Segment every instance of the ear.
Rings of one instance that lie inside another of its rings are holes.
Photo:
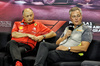
[[[81,16],[81,21],[82,19],[82,14]]]
[[[23,18],[25,17],[23,16],[22,16]]]

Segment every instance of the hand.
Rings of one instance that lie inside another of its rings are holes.
[[[44,38],[42,35],[37,37],[38,38],[38,42],[42,41]]]
[[[27,34],[29,38],[30,38],[35,41],[38,41],[38,38],[36,36],[29,34]]]
[[[68,47],[66,47],[62,45],[60,46],[59,46],[55,49],[57,50],[68,51]]]
[[[65,35],[65,37],[69,37],[71,35],[72,31],[70,30],[69,29]]]

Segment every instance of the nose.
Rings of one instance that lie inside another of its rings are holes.
[[[78,17],[76,15],[75,20],[78,20]]]
[[[31,16],[28,17],[31,18]]]
[[[29,16],[28,19],[31,19],[33,17]]]

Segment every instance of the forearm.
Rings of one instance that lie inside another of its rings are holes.
[[[77,53],[80,52],[86,52],[88,50],[83,46],[72,46],[74,47],[69,47],[71,48],[70,51],[73,52]]]
[[[59,43],[65,40],[66,38],[67,40],[67,36],[62,36],[64,37],[60,38],[56,41],[56,45],[57,45],[61,44]]]
[[[45,39],[50,38],[51,38],[57,35],[56,34],[56,33],[52,31],[50,33],[46,34],[44,35],[46,36],[41,35],[36,38],[38,38],[38,42],[42,41],[45,37]]]
[[[23,37],[27,37],[29,35],[25,33],[15,32],[13,32],[12,35],[12,37],[18,38]]]
[[[54,37],[55,35],[56,37],[56,33],[53,31],[49,32],[51,33],[45,34],[45,39]]]
[[[70,48],[70,52],[76,52],[74,53],[82,52],[86,52],[86,50],[84,46],[72,46],[74,47],[70,47]],[[56,50],[58,50],[69,51],[69,48],[68,50],[69,47],[67,47],[65,46],[61,45],[57,47]]]
[[[12,33],[12,37],[16,38],[27,37],[28,37],[35,41],[38,41],[38,38],[34,35],[28,34],[26,33],[14,32]]]
[[[81,44],[81,46],[74,46],[70,47],[70,52],[76,52],[74,53],[82,52],[86,52],[90,44],[90,43],[86,41],[82,41]],[[68,47],[61,45],[60,46],[56,48],[56,50],[60,50],[67,51],[69,50],[69,47]]]
[[[61,44],[59,43],[61,42],[68,38],[71,34],[72,31],[70,30],[68,30],[66,34],[61,38],[59,38],[56,42],[57,45]]]
[[[86,52],[90,44],[90,42],[86,41],[82,41],[81,44],[81,46],[75,46],[71,47],[70,51],[73,52],[77,52],[75,53],[80,52]]]

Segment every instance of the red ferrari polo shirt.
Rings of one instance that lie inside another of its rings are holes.
[[[46,34],[52,31],[51,30],[51,29],[48,28],[40,22],[36,22],[32,21],[34,22],[30,24],[25,23],[23,19],[22,22],[15,22],[12,29],[12,32],[18,32],[31,34],[37,36]],[[31,38],[27,37],[15,38],[13,36],[11,40],[15,40],[16,42],[20,42],[26,44],[27,44],[33,49],[36,45],[37,41],[32,40]]]

